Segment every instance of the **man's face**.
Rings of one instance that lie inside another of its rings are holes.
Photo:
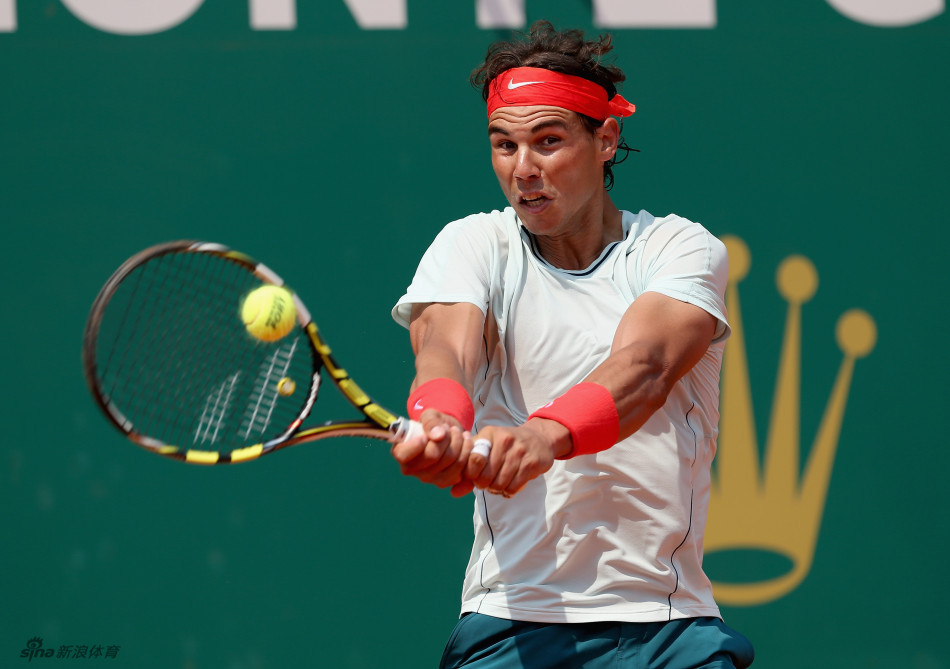
[[[493,168],[508,201],[528,230],[536,235],[559,237],[577,234],[600,222],[591,220],[591,216],[600,217],[603,198],[603,166],[616,152],[616,141],[610,120],[592,135],[575,112],[552,106],[531,106],[527,107],[503,107],[494,111],[489,118],[489,133]]]

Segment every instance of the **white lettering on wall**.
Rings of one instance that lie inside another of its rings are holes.
[[[593,21],[596,26],[608,28],[713,28],[716,24],[716,0],[593,0]],[[525,0],[476,0],[476,22],[478,27],[483,29],[504,28],[523,28],[526,22]]]
[[[185,21],[203,4],[204,0],[139,0],[133,3],[126,0],[60,0],[77,17],[87,24],[105,32],[128,35],[139,35],[156,33],[168,30]]]
[[[345,0],[347,6],[359,26],[364,29],[404,29],[408,26],[407,0]]]
[[[826,0],[832,7],[845,16],[855,21],[870,25],[885,27],[896,27],[907,26],[923,22],[942,14],[945,10],[945,0]]]
[[[716,24],[716,0],[608,0],[593,0],[593,22],[597,27],[614,28],[714,28]]]
[[[60,0],[76,17],[85,23],[106,32],[129,35],[153,34],[171,29],[188,19],[206,0]],[[714,28],[717,23],[717,0],[592,0],[594,26],[611,29],[638,28]],[[824,0],[837,11],[855,22],[880,27],[903,27],[925,22],[945,12],[947,0]],[[407,29],[408,23],[407,0],[343,0],[357,24],[362,29]],[[248,0],[250,27],[255,30],[294,30],[297,26],[297,0]],[[484,29],[522,28],[526,25],[525,0],[475,0],[477,26]],[[0,34],[18,30],[17,0],[0,0]]]
[[[14,32],[17,26],[16,17],[16,11],[15,0],[0,0],[0,32]]]
[[[256,30],[293,30],[296,26],[296,0],[250,0],[249,10],[251,27]]]
[[[476,26],[483,29],[506,28],[520,28],[524,26],[526,21],[524,6],[524,0],[476,0]]]

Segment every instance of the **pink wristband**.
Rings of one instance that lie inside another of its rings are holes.
[[[461,384],[449,378],[437,378],[426,382],[416,388],[410,396],[407,403],[408,417],[417,421],[424,409],[433,409],[449,415],[457,419],[465,430],[471,430],[474,423],[474,406],[467,392]]]
[[[584,382],[574,386],[561,396],[531,414],[529,418],[542,418],[554,420],[567,428],[571,433],[573,448],[569,454],[558,459],[567,459],[580,455],[596,453],[608,449],[619,440],[619,416],[612,395],[605,387],[595,383]]]

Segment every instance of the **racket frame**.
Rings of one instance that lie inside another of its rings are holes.
[[[419,424],[391,412],[373,400],[336,361],[330,348],[300,297],[269,267],[245,254],[218,243],[189,240],[178,240],[155,245],[136,253],[118,267],[103,286],[93,303],[84,331],[82,357],[84,374],[90,391],[98,406],[114,426],[133,442],[151,452],[173,459],[195,464],[211,465],[247,462],[284,448],[327,438],[344,436],[368,438],[392,442],[405,440],[422,432]],[[290,292],[296,309],[296,318],[316,356],[308,396],[300,413],[279,436],[227,452],[195,449],[168,444],[140,432],[100,387],[96,356],[98,336],[103,316],[110,301],[120,285],[137,268],[156,257],[176,253],[203,253],[215,255],[240,265],[264,283],[283,287]],[[364,416],[363,420],[342,420],[328,421],[306,429],[300,429],[315,405],[322,382],[324,370],[341,394]]]

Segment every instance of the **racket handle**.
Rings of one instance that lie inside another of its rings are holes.
[[[400,418],[389,427],[391,433],[390,442],[402,442],[425,434],[422,424],[416,421],[405,418]]]

